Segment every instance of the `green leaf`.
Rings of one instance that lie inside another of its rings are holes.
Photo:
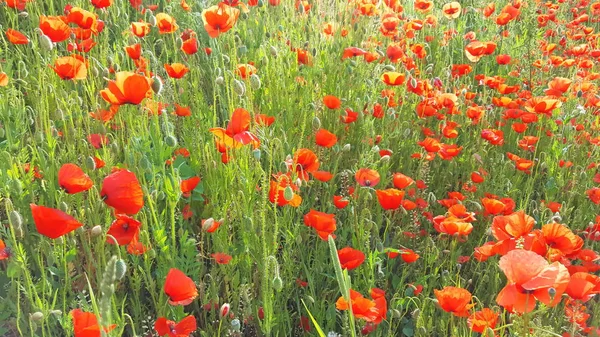
[[[304,301],[301,298],[302,303],[308,314],[316,330],[320,337],[326,337],[325,333],[323,331],[311,313],[308,309]]]

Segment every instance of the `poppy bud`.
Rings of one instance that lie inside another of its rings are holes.
[[[222,305],[219,312],[219,316],[222,318],[226,316],[229,312],[230,308],[230,304],[226,303]]]
[[[411,314],[412,318],[416,320],[417,320],[420,314],[420,310],[419,309],[415,309]]]
[[[296,242],[299,246],[302,242],[302,236],[298,235],[297,237],[296,235]]]
[[[102,233],[102,227],[99,225],[97,225],[92,228],[90,232],[92,237],[97,237],[101,235]]]
[[[241,54],[242,55],[247,53],[248,51],[247,47],[245,45],[241,45],[239,46],[238,47],[238,54]]]
[[[22,18],[27,18],[29,15],[29,13],[25,11],[21,12],[17,15]]]
[[[176,40],[176,44],[178,49],[182,49],[181,48],[183,45],[183,40],[179,37],[177,37]]]
[[[224,78],[221,76],[217,77],[215,80],[215,84],[219,85],[223,85],[224,83]]]
[[[311,303],[312,304],[316,303],[315,302],[314,298],[312,296],[308,295],[306,297],[307,301]]]
[[[41,34],[39,38],[39,42],[41,47],[45,50],[50,51],[54,48],[54,44],[49,37],[43,34]]]
[[[483,334],[482,333],[482,337],[494,337],[496,335],[494,331],[491,327],[488,326],[485,330]]]
[[[9,223],[15,228],[19,227],[19,229],[22,225],[22,217],[18,211],[14,210],[9,213]]]
[[[264,6],[264,2],[263,0],[259,0],[257,4],[258,7],[262,7]]]
[[[111,152],[113,152],[115,154],[119,152],[119,145],[115,142],[111,143],[110,146]]]
[[[380,149],[378,145],[376,145],[372,147],[371,151],[377,153],[381,150]]]
[[[0,128],[0,138],[4,138],[5,136],[5,129],[1,127]]]
[[[209,230],[214,224],[215,221],[212,217],[207,219],[202,223],[202,230],[205,231]]]
[[[380,161],[385,163],[386,162],[387,162],[392,158],[388,155],[385,155],[381,157],[380,160]]]
[[[252,151],[252,153],[254,157],[256,160],[260,160],[261,156],[261,151],[260,149],[256,149]]]
[[[51,315],[58,316],[62,315],[62,311],[60,310],[52,310],[49,312]]]
[[[236,332],[240,332],[241,330],[241,324],[239,319],[235,319],[231,321],[231,326],[232,330]]]
[[[261,88],[261,82],[259,76],[255,74],[252,74],[250,77],[250,84],[253,90],[257,90]]]
[[[272,281],[272,285],[275,290],[279,292],[281,291],[283,287],[283,283],[281,278],[278,276],[276,276]]]
[[[342,149],[342,151],[347,152],[349,152],[350,151],[352,147],[351,148],[351,144],[345,144]]]
[[[273,57],[277,57],[278,52],[277,50],[274,46],[270,46],[270,52]]]
[[[152,259],[156,258],[156,251],[154,249],[150,249],[147,253],[146,256],[147,256]]]
[[[312,124],[313,129],[316,130],[320,129],[321,127],[321,122],[319,118],[315,116],[313,119]]]
[[[44,318],[44,314],[41,312],[36,312],[30,315],[31,320],[35,321],[39,321],[43,319]]]
[[[294,195],[293,191],[291,187],[292,186],[287,186],[284,190],[284,199],[287,201],[291,201],[293,199]]]
[[[577,97],[580,98],[582,97],[583,93],[581,90],[578,90],[577,93]]]
[[[553,299],[556,294],[556,292],[555,288],[552,287],[548,289],[548,293],[552,299]]]
[[[225,64],[229,64],[230,63],[230,59],[228,55],[224,54],[222,54],[222,57]]]
[[[170,136],[165,137],[165,143],[170,147],[176,147],[178,142],[177,143],[177,138],[172,135],[168,135]]]
[[[150,15],[148,19],[148,24],[149,22],[151,26],[156,26],[157,22],[157,20],[155,16],[154,15]]]
[[[14,191],[16,195],[21,195],[23,191],[23,187],[21,181],[19,180],[13,179],[15,180],[10,180],[9,185],[9,189],[10,187],[11,191]]]
[[[116,261],[115,268],[115,274],[116,280],[121,280],[125,275],[127,270],[127,266],[125,262],[121,259],[119,259]]]
[[[385,70],[389,72],[392,72],[396,70],[394,66],[392,65],[387,65],[384,67],[384,71]]]
[[[239,96],[244,96],[244,95],[246,91],[245,84],[242,82],[238,80],[234,80],[233,83],[233,89],[235,93]]]
[[[158,77],[154,76],[153,78],[152,76],[152,82],[151,87],[154,93],[158,95],[161,93],[163,87],[163,83],[162,82]]]
[[[68,205],[65,201],[59,203],[59,209],[63,211],[64,212],[68,212]]]

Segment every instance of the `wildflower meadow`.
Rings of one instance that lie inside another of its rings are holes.
[[[440,0],[5,0],[0,0],[0,336],[149,337],[249,336],[548,337],[599,336],[600,330],[600,3],[593,0]]]

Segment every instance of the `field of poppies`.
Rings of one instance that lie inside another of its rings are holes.
[[[402,337],[533,336],[598,336],[600,332],[600,139],[600,3],[589,0],[537,1],[257,0],[0,0],[0,336],[138,336],[398,336]]]

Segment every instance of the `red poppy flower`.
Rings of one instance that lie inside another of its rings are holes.
[[[159,34],[166,34],[175,32],[178,28],[176,21],[173,17],[168,14],[164,13],[157,13],[155,19],[156,17],[156,25],[159,30]]]
[[[29,43],[29,39],[22,33],[16,30],[8,28],[6,31],[7,40],[13,44],[20,45]]]
[[[264,114],[256,114],[254,118],[256,124],[263,126],[269,126],[275,122],[275,117],[271,116],[268,116]]]
[[[112,5],[113,0],[91,0],[91,2],[94,7],[99,9],[106,8]]]
[[[70,316],[73,318],[74,334],[75,337],[99,337],[102,335],[101,330],[101,326],[99,325],[95,314],[90,312],[84,312],[80,309],[75,309],[70,312]],[[117,326],[114,324],[109,326],[102,329],[106,333],[111,331]]]
[[[579,272],[572,274],[565,292],[571,299],[586,302],[596,295],[600,293],[600,277],[595,275],[584,272]]]
[[[240,10],[222,3],[218,5],[209,7],[202,12],[202,18],[204,25],[204,27],[211,38],[215,38],[221,34],[226,32],[232,28],[237,21],[240,14]]]
[[[291,165],[288,162],[288,166],[292,172],[296,174],[299,178],[305,181],[309,181],[309,173],[313,173],[317,171],[320,166],[320,163],[318,158],[314,152],[310,150],[305,148],[301,148],[296,151],[293,157]]]
[[[84,191],[89,190],[93,186],[93,182],[89,176],[83,172],[81,168],[74,164],[68,163],[70,164],[64,164],[60,169],[58,173],[58,182],[60,187],[64,189],[67,193],[71,194],[75,194]]]
[[[164,64],[164,67],[169,77],[177,79],[179,79],[189,72],[189,68],[184,65],[185,64],[178,63],[174,63],[172,64]]]
[[[335,96],[329,95],[328,95],[323,98],[323,102],[327,108],[332,109],[337,109],[341,107],[341,103],[340,99]]]
[[[138,221],[128,216],[119,214],[116,219],[111,225],[107,233],[107,238],[106,242],[110,244],[126,245],[130,244],[133,239],[138,235],[141,222]]]
[[[0,261],[3,260],[8,259],[10,256],[10,252],[8,248],[6,246],[3,240],[0,239]]]
[[[258,148],[260,141],[254,134],[249,131],[251,119],[250,113],[246,110],[242,108],[236,108],[233,113],[231,119],[227,125],[227,129],[219,128],[211,128],[209,131],[215,135],[220,141],[222,141],[227,148],[240,148],[247,144],[252,144],[253,148]]]
[[[336,225],[335,214],[329,214],[311,209],[310,212],[304,215],[304,222],[306,226],[313,227],[317,232],[317,233],[322,240],[327,241],[329,236],[334,234],[333,233],[336,229]]]
[[[180,184],[181,192],[183,193],[184,197],[188,197],[192,194],[191,193],[201,181],[200,177],[195,176],[195,177],[190,178],[185,180],[182,180]]]
[[[143,243],[139,242],[139,233],[134,236],[134,237],[131,241],[127,246],[127,252],[132,255],[138,255],[136,256],[143,255],[148,249]]]
[[[355,174],[355,178],[358,184],[364,187],[374,187],[378,184],[380,180],[380,176],[378,172],[376,170],[365,168],[363,168],[358,170]]]
[[[509,283],[501,290],[496,299],[497,303],[509,311],[520,313],[532,312],[536,304],[536,298],[548,306],[553,306],[559,303],[569,283],[569,274],[567,268],[558,262],[549,265],[547,261],[541,256],[531,251],[520,249],[516,249],[510,251],[500,259],[499,266],[506,276]],[[551,296],[549,291],[552,287],[555,293]]]
[[[445,311],[451,313],[456,316],[461,317],[469,317],[469,311],[475,304],[470,304],[472,296],[468,290],[461,288],[449,286],[445,287],[441,290],[434,289],[434,293],[440,307]]]
[[[104,179],[100,194],[104,201],[107,205],[114,208],[116,214],[125,214],[132,215],[137,214],[144,204],[143,196],[143,192],[138,180],[134,173],[125,169],[116,169]]]
[[[352,57],[363,56],[368,53],[364,50],[356,47],[347,47],[349,48],[345,48],[343,52],[342,59],[350,58]]]
[[[347,198],[343,197],[344,196],[335,195],[333,198],[333,202],[335,207],[338,209],[342,209],[346,207],[350,202]]]
[[[180,117],[187,117],[192,115],[192,112],[190,108],[181,106],[179,104],[175,103],[175,115],[179,116]]]
[[[192,279],[187,276],[181,271],[175,268],[171,268],[166,278],[164,286],[164,291],[169,297],[169,303],[172,305],[188,305],[199,295],[195,284]]]
[[[524,211],[519,211],[507,216],[495,216],[492,223],[492,233],[497,240],[503,240],[513,238],[519,238],[531,232],[535,224],[535,220],[531,217],[524,213]]]
[[[192,332],[196,331],[197,327],[196,318],[191,315],[184,317],[180,322],[175,322],[167,319],[163,317],[158,318],[155,323],[154,327],[159,336],[180,337],[189,336]]]
[[[198,52],[198,41],[196,37],[191,37],[191,38],[184,40],[182,44],[181,49],[184,53],[188,55],[192,55]]]
[[[338,257],[340,261],[341,266],[343,269],[352,270],[358,267],[363,263],[365,259],[365,255],[362,251],[354,249],[350,247],[346,247],[338,251]]]
[[[129,46],[126,46],[125,49],[129,57],[133,60],[138,60],[141,56],[141,46],[140,42]]]
[[[220,252],[211,254],[217,264],[229,264],[232,258],[233,257],[229,255],[224,253],[218,253]]]
[[[60,57],[56,59],[53,67],[52,68],[59,77],[64,80],[84,80],[87,76],[87,68],[85,62],[80,59],[80,58],[72,56],[68,56],[64,57]]]
[[[209,219],[203,219],[201,222],[201,226],[203,230],[209,233],[213,233],[214,232],[221,226],[222,222],[211,218]]]
[[[557,261],[564,257],[576,255],[578,251],[582,249],[584,242],[582,238],[572,232],[569,228],[564,225],[556,223],[542,225],[542,232],[545,241],[548,246],[547,256],[550,261]]]
[[[485,308],[480,311],[478,311],[469,316],[467,322],[470,329],[475,332],[482,333],[482,335],[487,328],[494,329],[496,326],[499,315],[498,313],[488,308]]]
[[[410,264],[415,262],[419,259],[420,255],[413,251],[413,250],[405,248],[406,249],[401,249],[400,254],[401,257],[403,261]]]
[[[398,188],[399,189],[403,189],[413,184],[415,181],[411,178],[401,173],[395,173],[393,176],[393,181],[394,187]]]
[[[70,37],[71,31],[70,27],[68,25],[68,21],[66,17],[62,16],[47,16],[41,15],[39,19],[39,27],[42,32],[53,42],[57,43],[66,40]]]
[[[148,98],[152,96],[151,84],[152,80],[148,77],[130,72],[118,72],[116,75],[116,80],[109,81],[107,88],[100,91],[101,95],[105,101],[114,105],[131,104],[136,105],[140,103],[144,98]]]
[[[333,174],[327,171],[314,171],[316,172],[311,172],[311,174],[315,179],[323,182],[327,182],[333,178]]]
[[[52,239],[55,239],[69,233],[83,225],[74,218],[60,210],[32,204],[30,204],[33,218],[37,231],[41,234]]]
[[[337,143],[337,139],[336,135],[325,129],[319,129],[316,134],[315,137],[315,141],[317,145],[328,148],[332,147]]]
[[[376,190],[376,194],[379,202],[383,209],[388,210],[392,210],[397,209],[401,206],[405,193],[404,191],[392,188],[384,190]]]

